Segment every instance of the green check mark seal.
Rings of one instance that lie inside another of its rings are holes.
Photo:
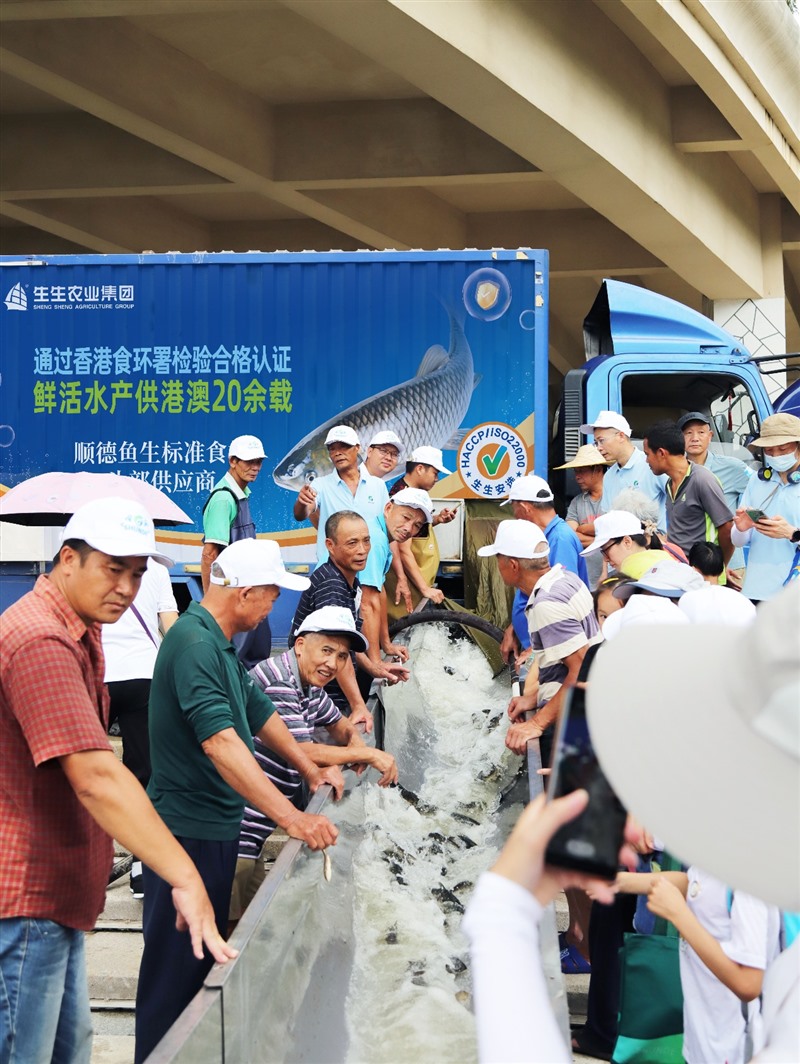
[[[499,445],[493,457],[491,457],[487,454],[484,454],[481,459],[487,474],[490,478],[496,476],[499,468],[507,452],[507,447],[504,445]]]

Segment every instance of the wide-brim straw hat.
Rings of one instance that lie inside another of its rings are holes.
[[[566,469],[570,468],[575,469],[583,467],[602,466],[607,466],[613,463],[604,457],[599,450],[594,444],[586,444],[581,446],[572,460],[562,465],[554,467],[556,469]]]

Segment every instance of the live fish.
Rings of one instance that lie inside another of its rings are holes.
[[[470,403],[472,392],[481,378],[474,374],[472,354],[461,325],[450,315],[450,346],[448,352],[440,345],[432,346],[424,356],[415,377],[367,398],[334,416],[303,438],[276,466],[272,475],[277,485],[295,492],[332,469],[324,443],[328,430],[335,424],[346,424],[354,429],[364,445],[377,431],[392,430],[401,438],[406,455],[422,444],[453,450],[464,435],[459,430]]]

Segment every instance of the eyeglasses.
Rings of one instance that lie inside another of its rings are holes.
[[[387,457],[397,459],[399,456],[399,451],[394,447],[387,445],[373,445],[373,449],[377,450],[381,454]]]
[[[622,541],[618,538],[610,541],[600,548],[600,553],[606,558],[608,557],[608,553],[614,546],[618,545]]]

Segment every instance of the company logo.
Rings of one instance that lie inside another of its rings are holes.
[[[9,290],[5,298],[5,305],[8,310],[25,311],[28,309],[28,300],[27,295],[21,283],[15,283]]]
[[[458,472],[465,486],[476,496],[484,498],[502,498],[506,496],[515,480],[526,473],[528,468],[528,452],[524,440],[514,428],[504,423],[495,422],[479,425],[464,437],[458,453]]]
[[[135,304],[135,293],[133,284],[77,285],[33,285],[31,301],[25,286],[19,281],[9,289],[4,301],[8,310],[25,311],[30,310],[69,310],[132,309]]]

